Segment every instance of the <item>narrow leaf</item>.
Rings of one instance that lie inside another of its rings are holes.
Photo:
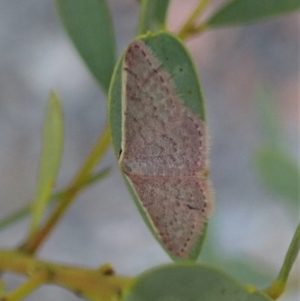
[[[140,12],[138,24],[137,29],[137,36],[147,33],[147,31],[152,31],[154,32],[160,29],[165,29],[166,16],[169,3],[169,0],[144,0],[140,2]]]
[[[85,63],[102,88],[107,92],[115,63],[115,40],[110,13],[105,0],[57,0],[57,7],[62,21],[71,39]]]
[[[239,25],[245,23],[253,22],[276,16],[283,14],[290,13],[299,9],[300,7],[300,0],[232,0],[227,2],[218,10],[212,15],[206,23],[206,27],[217,27],[231,25]]]
[[[36,189],[32,207],[32,215],[31,232],[35,231],[51,193],[52,188],[54,184],[59,167],[62,153],[63,139],[63,121],[61,107],[57,95],[51,91],[48,101],[45,113],[42,137],[42,142],[39,166]]]

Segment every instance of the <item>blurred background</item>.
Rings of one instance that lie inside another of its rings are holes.
[[[271,192],[266,188],[258,175],[255,163],[255,154],[265,140],[261,126],[260,101],[265,97],[269,99],[269,106],[279,117],[285,152],[299,164],[299,15],[293,14],[264,22],[240,27],[212,30],[188,40],[187,45],[191,52],[199,73],[206,102],[208,127],[211,139],[210,164],[210,176],[215,192],[215,203],[202,259],[220,267],[243,281],[265,287],[278,272],[299,219],[299,208],[292,206],[289,201]],[[91,147],[105,123],[106,117],[106,98],[85,67],[62,27],[53,0],[0,0],[0,219],[28,203],[34,193],[40,146],[41,128],[46,101],[51,88],[57,91],[62,101],[65,123],[65,137],[64,154],[57,184],[57,189],[66,186]],[[95,267],[105,262],[110,262],[118,274],[135,275],[155,265],[171,261],[154,239],[139,215],[123,183],[110,148],[98,168],[112,166],[112,172],[107,178],[83,191],[57,226],[39,252],[39,257],[48,260],[91,267]],[[135,0],[108,0],[114,23],[119,54],[134,36],[138,13],[138,6]],[[196,4],[196,0],[173,0],[170,7],[168,24],[171,31],[177,30]],[[12,247],[19,243],[27,232],[28,218],[0,232],[0,247]],[[81,300],[62,288],[47,286],[37,290],[25,300]],[[295,301],[299,292],[299,259],[291,274],[288,290],[280,300],[285,301]],[[8,275],[4,279],[8,281],[9,290],[24,278]]]

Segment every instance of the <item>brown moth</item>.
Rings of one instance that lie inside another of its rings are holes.
[[[207,152],[206,129],[205,124],[191,111],[180,102],[179,97],[175,92],[174,84],[167,71],[163,69],[163,65],[154,55],[149,47],[142,40],[136,40],[130,44],[124,54],[122,70],[122,149],[119,159],[120,168],[124,172],[149,219],[166,249],[173,255],[184,258],[189,254],[197,236],[201,233],[211,208],[210,190],[207,175]]]

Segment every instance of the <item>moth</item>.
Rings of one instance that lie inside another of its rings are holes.
[[[207,177],[207,137],[205,124],[188,107],[184,106],[176,92],[174,84],[170,75],[148,46],[141,40],[134,40],[127,48],[124,54],[122,65],[122,133],[121,152],[119,158],[119,166],[127,178],[164,247],[173,255],[183,258],[188,256],[195,242],[196,237],[201,233],[211,208],[210,186]]]

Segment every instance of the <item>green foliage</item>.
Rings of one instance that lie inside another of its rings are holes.
[[[62,22],[75,46],[88,68],[102,88],[107,92],[115,63],[115,37],[109,11],[105,0],[57,0],[57,6]]]
[[[287,13],[290,13],[300,8],[300,0],[232,0],[226,2],[220,9],[213,13],[211,17],[206,21],[206,27],[218,27],[232,25],[238,25],[246,23],[259,21],[267,18],[276,16]]]
[[[51,92],[49,98],[46,109],[43,127],[42,145],[39,165],[39,169],[37,178],[36,191],[32,207],[32,215],[31,232],[36,230],[38,223],[50,197],[52,188],[54,184],[61,160],[63,140],[63,121],[61,108],[58,97],[55,93]]]
[[[260,291],[252,287],[240,283],[245,278],[240,272],[236,274],[239,282],[220,270],[221,267],[231,271],[243,269],[249,279],[256,277],[257,282],[264,281],[269,277],[264,274],[259,274],[247,261],[241,262],[240,258],[229,259],[225,262],[218,259],[214,262],[219,265],[219,270],[208,266],[188,262],[158,267],[129,280],[114,275],[110,266],[94,271],[76,268],[73,269],[47,263],[48,269],[41,280],[42,270],[33,270],[34,257],[25,255],[20,251],[29,250],[33,253],[56,223],[80,189],[103,178],[109,173],[107,169],[94,174],[92,170],[107,148],[109,141],[109,134],[107,128],[102,133],[70,185],[61,191],[52,192],[60,161],[63,141],[63,121],[58,97],[52,92],[49,98],[44,121],[42,147],[35,195],[33,202],[13,215],[0,222],[0,229],[23,217],[32,209],[32,219],[31,232],[24,245],[29,248],[0,252],[0,270],[8,270],[23,273],[31,278],[11,294],[4,294],[5,300],[15,301],[20,299],[43,282],[55,282],[77,292],[94,300],[104,300],[100,295],[108,299],[114,299],[122,293],[122,300],[129,301],[198,301],[236,301],[265,301],[278,298],[283,291],[291,269],[299,252],[300,244],[300,224],[296,231],[279,274],[266,290]],[[171,76],[177,93],[182,103],[197,115],[199,119],[205,121],[205,107],[199,81],[190,55],[178,37],[185,38],[199,33],[210,28],[242,24],[261,20],[298,10],[300,6],[300,0],[235,0],[227,1],[219,8],[212,12],[211,17],[198,25],[194,23],[210,1],[204,0],[200,1],[177,35],[170,34],[164,27],[170,0],[140,0],[140,11],[135,39],[143,40]],[[77,50],[90,71],[109,98],[108,113],[113,149],[117,158],[120,149],[122,137],[121,117],[122,107],[122,54],[116,64],[115,39],[110,13],[105,0],[56,0],[58,10],[61,20]],[[285,153],[280,126],[274,113],[270,108],[270,101],[262,96],[259,106],[261,126],[265,132],[265,143],[256,153],[256,166],[262,180],[271,191],[299,206],[299,170],[289,155]],[[44,226],[39,228],[40,220],[49,199],[61,199]],[[145,222],[159,242],[161,242],[148,219],[129,183],[124,179],[133,199]],[[206,236],[206,229],[199,236],[188,258],[191,262],[198,257]],[[214,251],[212,247],[210,254],[213,260]],[[86,282],[83,273],[91,280]],[[170,254],[173,260],[179,260]],[[40,267],[46,264],[39,262]],[[72,270],[75,274],[67,274]]]
[[[207,266],[195,264],[178,264],[176,265],[168,265],[150,270],[139,276],[130,290],[124,297],[124,301],[210,301],[231,301],[235,300],[246,301],[265,301],[272,300],[264,294],[252,288],[248,288],[237,282],[228,275],[214,268]]]
[[[166,16],[169,3],[169,0],[141,0],[143,1],[139,1],[141,6],[139,20],[137,28],[137,35],[140,35],[146,33],[150,30],[152,31],[156,31],[159,29],[164,29],[165,27]]]

